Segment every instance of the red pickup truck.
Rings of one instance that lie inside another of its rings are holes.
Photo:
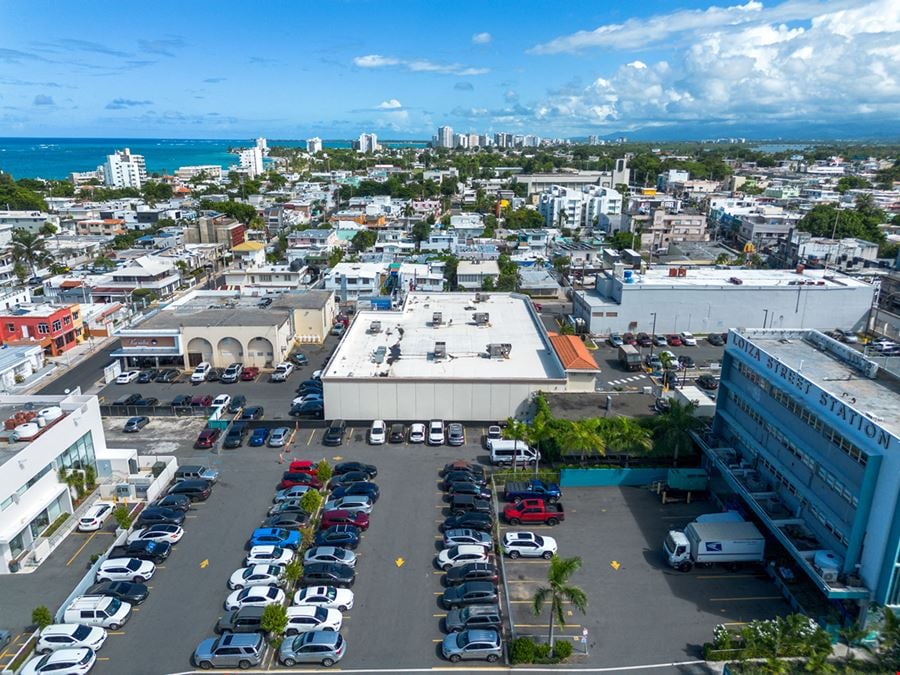
[[[510,504],[505,507],[503,513],[504,519],[511,525],[518,525],[522,523],[541,523],[549,525],[555,525],[564,520],[564,509],[562,503],[549,503],[539,498],[523,499],[519,504]]]

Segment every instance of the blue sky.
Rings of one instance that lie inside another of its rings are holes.
[[[429,138],[439,124],[449,124],[459,131],[537,133],[548,137],[617,134],[662,138],[720,135],[789,136],[805,130],[830,135],[897,134],[900,115],[900,4],[895,0],[791,0],[737,4],[701,2],[546,2],[541,0],[443,3],[398,1],[290,2],[132,2],[33,0],[0,3],[0,136],[198,137],[347,138],[371,130],[386,138]]]

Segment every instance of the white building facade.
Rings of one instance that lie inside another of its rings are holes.
[[[103,166],[104,179],[107,186],[118,188],[131,188],[140,189],[147,179],[147,174],[144,156],[132,154],[129,148],[124,149],[108,156],[106,162]]]

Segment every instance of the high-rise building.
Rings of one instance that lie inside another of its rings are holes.
[[[479,147],[489,147],[494,144],[493,137],[487,134],[483,134],[479,136]]]
[[[240,170],[246,173],[249,178],[254,178],[263,173],[263,155],[260,147],[258,145],[238,152],[239,160],[239,166]]]
[[[377,141],[377,135],[373,133],[362,133],[354,144],[356,150],[363,153],[375,152],[379,150],[380,146]]]
[[[464,149],[468,147],[468,136],[464,134],[457,134],[459,133],[453,135],[453,142],[451,147],[457,148]]]
[[[596,135],[590,135],[588,138],[588,144],[591,145],[599,145],[600,143],[600,137]]]
[[[452,127],[446,126],[438,127],[437,140],[437,146],[443,148],[454,148],[454,135]]]
[[[140,189],[147,178],[144,156],[131,154],[130,149],[126,148],[122,151],[117,151],[113,154],[108,156],[106,162],[102,167],[105,184],[111,187]]]
[[[311,154],[315,154],[322,151],[323,147],[322,145],[322,141],[319,137],[315,137],[306,140],[306,146],[307,152]]]
[[[267,139],[261,137],[256,139],[256,146],[260,151],[263,156],[268,156],[269,150],[267,143]]]
[[[479,135],[474,133],[468,134],[468,139],[467,144],[469,148],[474,148],[479,147],[480,143],[479,142]]]

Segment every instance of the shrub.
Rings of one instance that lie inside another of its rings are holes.
[[[549,643],[540,643],[535,645],[534,653],[535,655],[535,659],[547,659],[550,655],[551,651],[551,647]]]
[[[39,629],[43,629],[53,623],[54,618],[49,609],[45,606],[38,606],[33,611],[31,617],[32,623]]]
[[[261,629],[269,634],[271,638],[276,639],[280,637],[284,632],[287,626],[288,620],[286,609],[283,605],[277,604],[271,604],[266,606],[262,615],[260,622]]]
[[[308,514],[315,514],[322,502],[322,496],[320,492],[316,490],[310,490],[303,494],[301,501],[301,506]]]
[[[87,489],[93,489],[96,485],[96,471],[94,467],[89,465],[84,470],[84,479],[85,485]]]
[[[521,637],[511,641],[509,651],[510,659],[513,664],[526,663],[532,663],[535,657],[536,646],[533,640],[525,637]]]
[[[125,530],[129,529],[133,521],[128,509],[126,506],[122,505],[115,508],[113,514],[118,527],[121,529]]]
[[[303,566],[299,559],[294,559],[284,567],[284,577],[289,586],[292,587],[299,581],[303,574]]]
[[[571,642],[567,640],[561,640],[554,643],[553,654],[557,659],[563,660],[571,656],[573,652],[573,646]]]
[[[333,474],[332,468],[326,460],[322,459],[317,465],[317,476],[323,485],[327,484]]]

